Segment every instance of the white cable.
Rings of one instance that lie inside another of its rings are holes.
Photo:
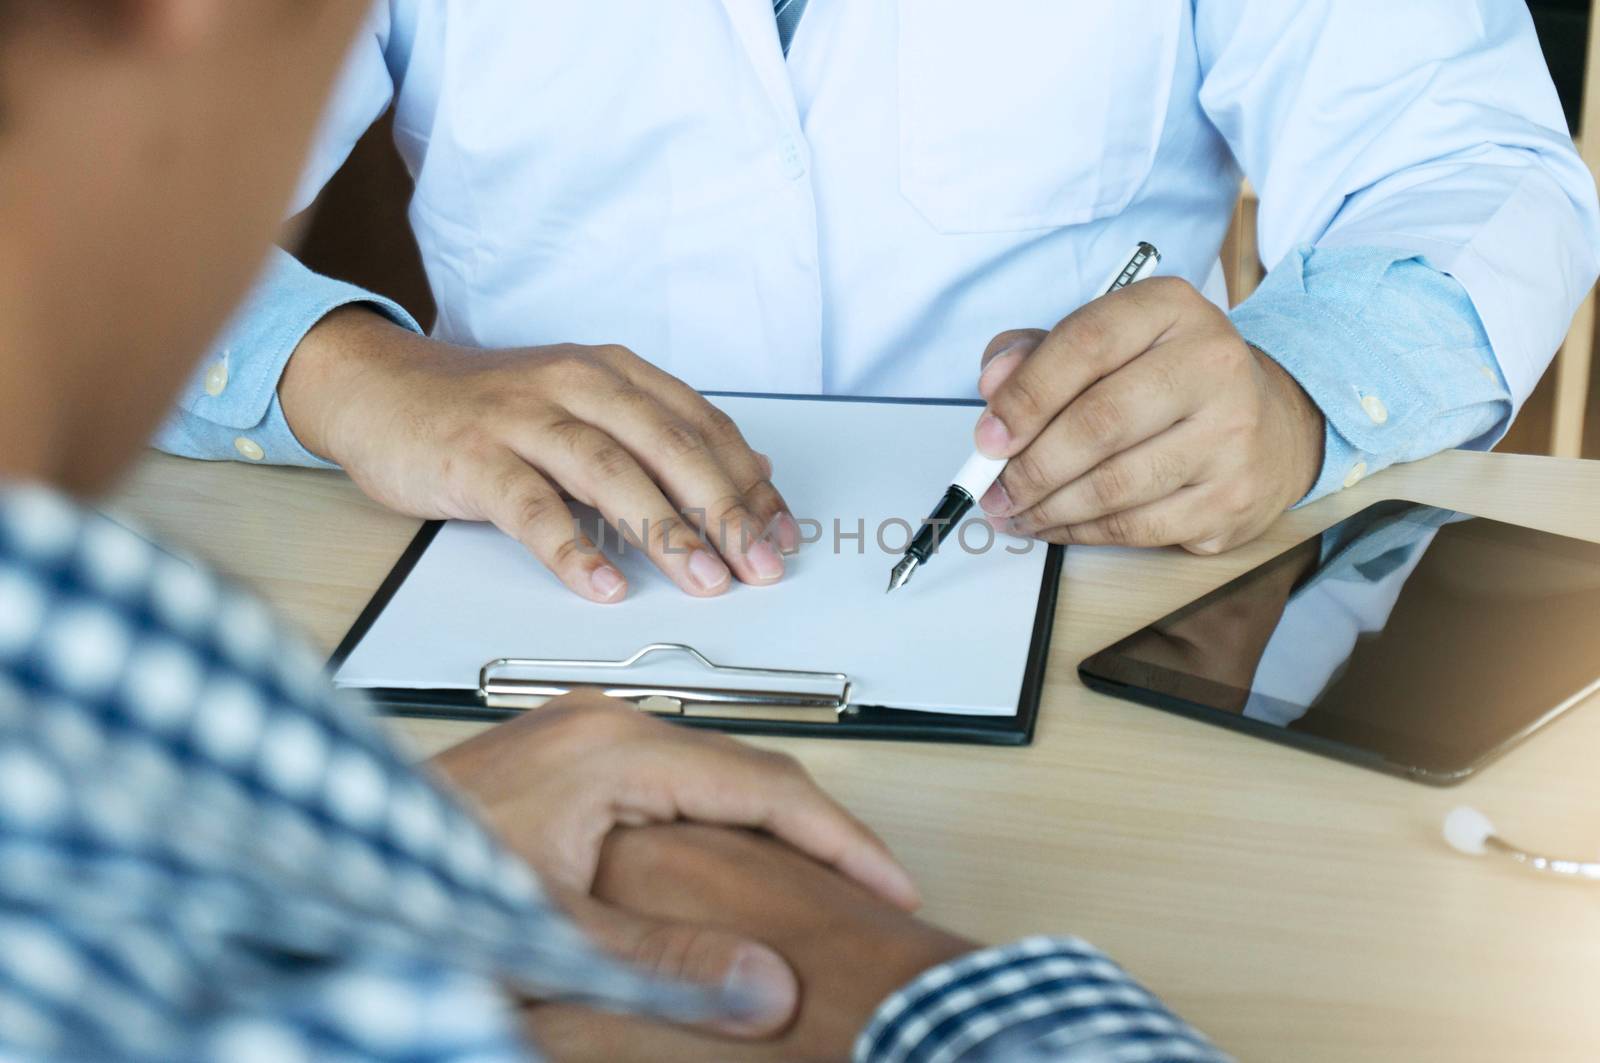
[[[1590,862],[1551,857],[1518,848],[1496,834],[1494,826],[1487,816],[1473,808],[1462,806],[1451,811],[1444,820],[1443,835],[1447,843],[1457,851],[1469,855],[1481,855],[1491,850],[1532,870],[1562,877],[1600,881],[1600,862]]]

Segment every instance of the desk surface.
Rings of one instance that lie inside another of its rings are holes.
[[[1452,453],[1400,469],[1281,520],[1264,540],[1224,558],[1195,558],[1176,552],[1069,550],[1036,744],[1022,750],[815,740],[770,740],[799,757],[826,787],[887,838],[923,886],[929,917],[980,940],[999,941],[1037,932],[1075,933],[1102,946],[1222,1045],[1246,1061],[1592,1060],[1600,1056],[1600,886],[1545,881],[1506,862],[1458,857],[1439,840],[1440,820],[1457,803],[1479,806],[1514,840],[1564,853],[1600,859],[1600,705],[1583,705],[1549,732],[1454,790],[1434,790],[1093,694],[1076,679],[1082,657],[1374,500],[1400,496],[1600,541],[1600,462]],[[382,511],[339,474],[191,462],[153,455],[135,473],[114,508],[251,584],[331,650],[412,535],[417,522]],[[422,752],[440,749],[472,732],[473,724],[399,723]]]

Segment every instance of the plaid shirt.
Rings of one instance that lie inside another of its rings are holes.
[[[0,491],[0,1063],[15,1060],[467,1060],[527,1060],[532,1051],[520,1034],[511,994],[568,999],[684,1021],[729,1005],[712,993],[650,980],[598,954],[548,900],[532,872],[395,751],[361,703],[331,690],[315,653],[282,628],[256,600],[122,527],[39,488]],[[894,1061],[1032,1057],[1107,1060],[1215,1060],[1223,1057],[1100,954],[1077,941],[1041,939],[975,954],[927,973],[881,1007],[857,1045],[857,1059]]]

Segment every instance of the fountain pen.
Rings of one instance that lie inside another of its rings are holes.
[[[1008,459],[987,457],[976,450],[962,467],[931,514],[925,519],[900,560],[892,569],[886,593],[895,591],[908,583],[919,567],[927,563],[945,540],[999,477],[1006,466]],[[1161,260],[1160,252],[1150,243],[1140,243],[1126,264],[1113,275],[1104,291],[1107,295],[1146,278],[1154,272]]]

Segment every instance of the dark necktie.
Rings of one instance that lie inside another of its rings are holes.
[[[774,0],[774,8],[783,54],[787,56],[794,34],[806,7],[807,0]]]

